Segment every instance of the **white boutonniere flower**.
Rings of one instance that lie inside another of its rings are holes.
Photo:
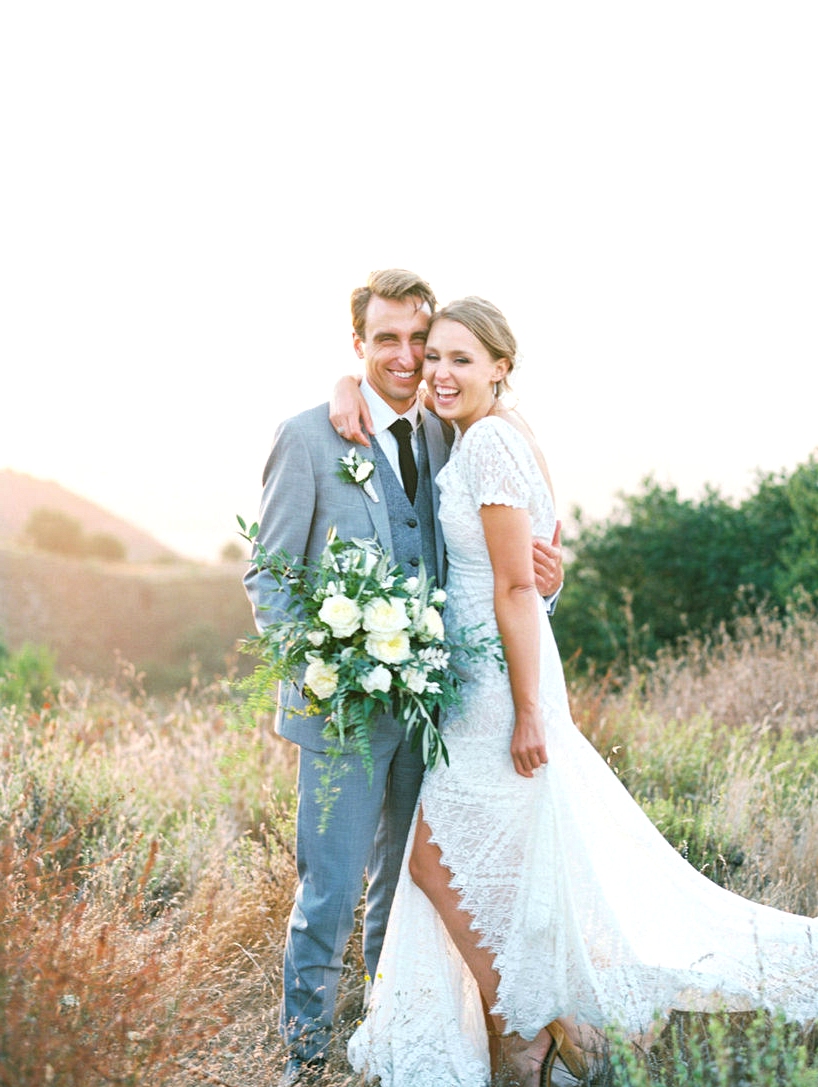
[[[347,455],[339,458],[339,464],[338,477],[345,481],[361,486],[365,493],[373,502],[378,503],[379,499],[375,491],[370,478],[376,468],[374,462],[361,454],[355,447],[351,447]]]

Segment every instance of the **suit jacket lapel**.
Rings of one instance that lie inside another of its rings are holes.
[[[374,534],[384,549],[391,553],[392,547],[392,537],[386,498],[376,460],[376,467],[374,472],[370,478],[375,492],[380,500],[374,503],[362,490],[362,497],[366,504],[368,513],[374,529]],[[370,455],[369,459],[375,461],[374,457]],[[365,450],[361,455],[368,456]]]
[[[432,491],[437,568],[437,580],[439,585],[444,585],[446,568],[445,557],[445,541],[439,519],[440,492],[436,482],[437,474],[447,462],[450,450],[451,442],[447,440],[447,434],[441,421],[421,408],[432,482]]]

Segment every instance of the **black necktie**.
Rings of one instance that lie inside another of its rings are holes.
[[[399,455],[399,465],[404,489],[410,502],[414,503],[417,485],[417,468],[411,444],[412,425],[406,418],[400,418],[390,425],[389,429],[397,439]]]

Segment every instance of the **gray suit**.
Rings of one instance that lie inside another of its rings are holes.
[[[419,752],[410,750],[402,726],[389,716],[380,717],[372,734],[374,772],[371,787],[358,756],[347,756],[339,790],[325,832],[317,830],[322,808],[315,800],[321,773],[314,754],[326,751],[322,719],[286,713],[287,707],[299,708],[301,698],[293,686],[282,695],[277,727],[280,734],[300,745],[297,832],[297,861],[299,881],[289,925],[285,952],[281,1031],[293,1054],[304,1061],[321,1054],[329,1038],[344,948],[351,932],[366,870],[368,884],[364,930],[364,953],[368,974],[374,977],[423,768]],[[437,517],[439,494],[433,480],[448,456],[452,432],[433,416],[425,413],[419,439],[419,492],[412,507],[379,448],[359,450],[377,463],[371,480],[380,501],[374,503],[360,487],[337,477],[339,459],[351,446],[334,432],[326,403],[286,421],[279,427],[265,471],[258,540],[264,547],[315,560],[320,556],[332,526],[341,538],[374,538],[410,572],[423,552],[442,585],[444,578],[444,544]],[[259,630],[281,617],[288,599],[270,575],[251,566],[244,580]]]

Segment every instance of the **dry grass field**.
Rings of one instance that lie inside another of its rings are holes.
[[[5,1087],[137,1087],[266,1087],[275,1083],[283,1061],[274,1025],[283,937],[294,881],[292,816],[293,750],[274,735],[268,718],[241,724],[238,695],[226,678],[204,685],[194,677],[172,697],[146,694],[136,668],[123,664],[105,680],[74,673],[39,706],[0,706],[0,1086]],[[592,680],[570,692],[577,722],[675,844],[696,865],[733,890],[791,911],[818,914],[818,618],[807,615],[785,626],[769,618],[747,624],[737,637],[695,643],[631,677],[624,686]],[[706,1087],[817,1087],[815,1036],[765,1020],[722,1021],[680,1016],[646,1055],[612,1042],[605,1087],[702,1084]],[[345,1041],[360,1010],[363,970],[356,936],[348,949],[328,1087],[356,1083],[343,1059]]]

